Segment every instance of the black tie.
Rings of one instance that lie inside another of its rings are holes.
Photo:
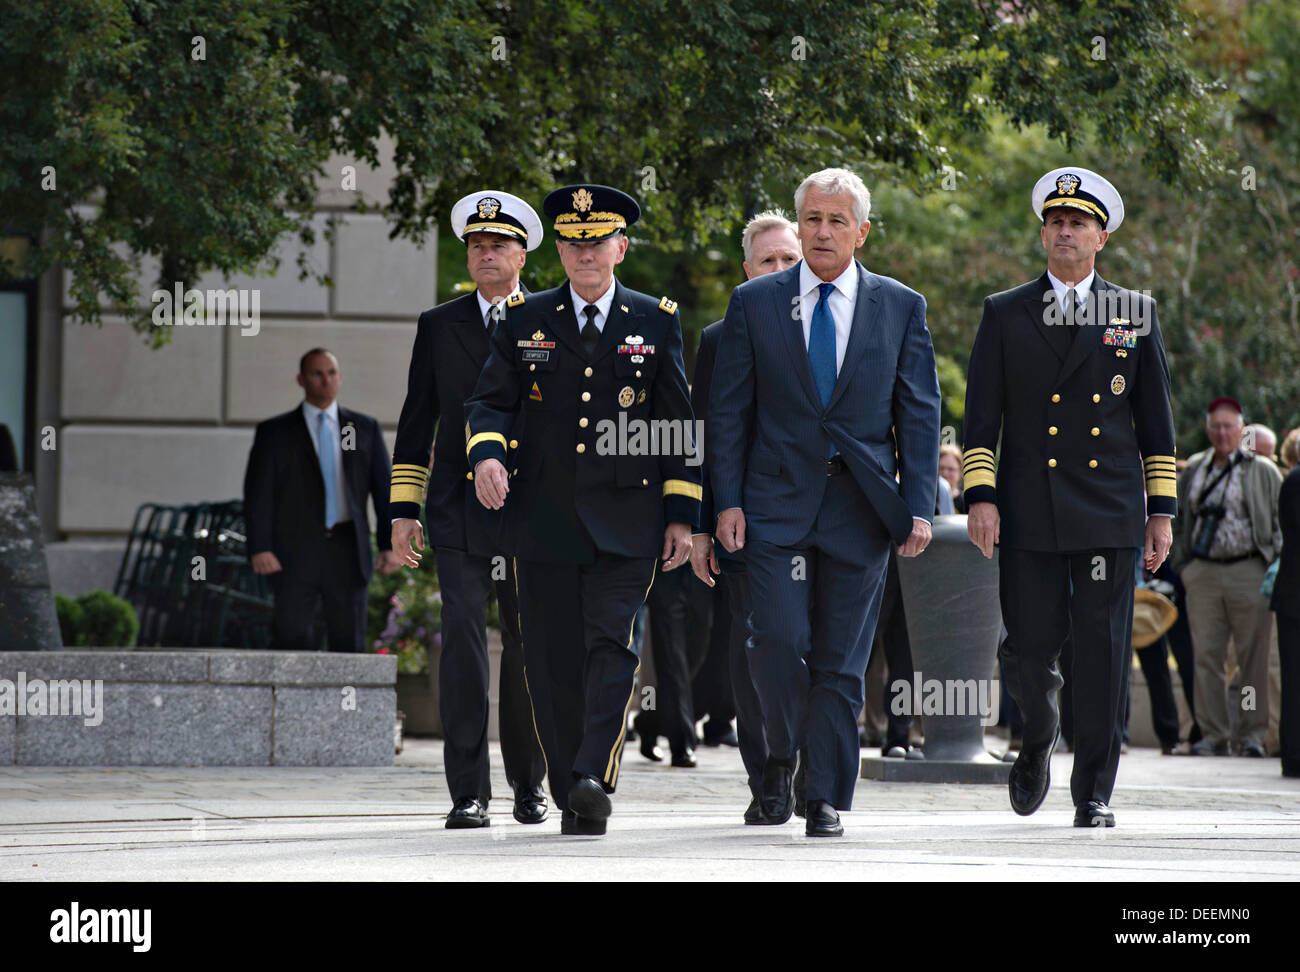
[[[601,335],[595,322],[599,309],[595,304],[589,304],[582,310],[588,321],[582,329],[581,335],[586,353],[589,358],[593,355]]]

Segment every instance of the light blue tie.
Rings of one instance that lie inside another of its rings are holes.
[[[333,527],[337,521],[336,474],[335,460],[327,414],[322,411],[319,416],[318,435],[319,461],[325,489],[325,525],[327,529]]]
[[[829,307],[829,298],[834,289],[834,284],[822,282],[819,286],[820,297],[815,307],[810,325],[809,340],[807,352],[811,372],[823,409],[829,404],[836,380],[836,343],[834,322]],[[828,451],[828,458],[834,455],[835,450],[833,444]]]

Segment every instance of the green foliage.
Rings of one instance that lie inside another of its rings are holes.
[[[100,295],[160,344],[170,331],[149,327],[134,284],[141,255],[159,260],[159,286],[193,282],[203,271],[255,272],[289,230],[310,240],[313,203],[330,154],[374,164],[381,132],[393,138],[397,173],[384,212],[397,234],[422,240],[460,194],[494,183],[533,199],[564,181],[601,181],[627,188],[641,199],[645,216],[633,236],[671,253],[691,254],[733,235],[742,216],[776,201],[788,207],[790,187],[811,168],[839,164],[918,190],[982,157],[982,138],[1001,112],[1071,141],[1093,120],[1100,147],[1136,152],[1161,178],[1199,185],[1214,168],[1200,135],[1217,99],[1184,61],[1182,11],[1174,0],[1126,4],[1021,2],[1013,6],[946,0],[791,5],[777,0],[662,0],[626,5],[590,5],[571,0],[228,0],[215,6],[208,0],[68,0],[59,4],[5,4],[0,63],[8,80],[0,104],[0,206],[10,230],[43,235],[28,275],[61,263],[71,272],[70,300],[83,321],[101,320]],[[647,288],[716,314],[720,282],[736,276],[736,262],[681,258],[641,262],[658,274]],[[1093,31],[1111,39],[1106,61],[1093,59]],[[46,165],[56,167],[57,190],[40,187]],[[326,279],[326,268],[300,267]],[[207,59],[195,60],[199,36]]]
[[[139,621],[134,609],[130,603],[104,590],[97,590],[85,594],[75,600],[64,595],[55,594],[55,603],[64,647],[134,647],[139,631]]]

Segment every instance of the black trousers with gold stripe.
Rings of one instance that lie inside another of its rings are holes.
[[[516,562],[526,680],[546,761],[552,797],[561,810],[568,810],[568,795],[576,775],[590,775],[602,781],[607,791],[614,792],[621,762],[627,713],[631,704],[639,661],[630,637],[636,612],[644,602],[656,568],[656,560],[599,553],[589,566],[522,561]]]

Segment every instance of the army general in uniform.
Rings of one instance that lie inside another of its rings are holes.
[[[546,819],[545,764],[525,686],[515,590],[500,514],[483,508],[472,493],[464,451],[464,401],[471,393],[489,351],[490,332],[510,296],[522,293],[518,278],[528,252],[540,244],[543,232],[540,219],[528,203],[506,192],[487,190],[462,197],[451,210],[453,233],[466,243],[468,268],[476,290],[420,314],[395,445],[390,502],[393,548],[403,563],[417,568],[425,537],[418,516],[425,505],[429,542],[433,545],[441,595],[442,642],[439,663],[439,709],[443,731],[445,772],[453,803],[445,824],[450,830],[489,826],[489,656],[486,635],[487,601],[495,585],[500,616],[502,641],[499,700],[500,742],[507,780],[514,792],[514,818],[533,825]]]
[[[1025,713],[1024,742],[1008,782],[1013,810],[1025,816],[1039,808],[1048,790],[1051,753],[1059,736],[1058,691],[1063,683],[1056,664],[1067,638],[1074,640],[1070,685],[1076,718],[1071,792],[1077,827],[1114,826],[1109,802],[1117,770],[1127,689],[1136,564],[1139,548],[1148,569],[1157,569],[1169,552],[1177,500],[1169,373],[1153,300],[1102,279],[1094,270],[1095,257],[1124,218],[1122,199],[1109,181],[1081,167],[1066,167],[1044,174],[1031,193],[1033,211],[1040,219],[1048,270],[1038,279],[987,298],[970,359],[965,414],[964,476],[970,538],[988,558],[999,543],[1000,600],[1008,635],[999,656],[1004,686]]]
[[[639,663],[631,638],[634,617],[652,583],[658,556],[668,571],[688,562],[702,491],[690,432],[694,424],[682,356],[682,330],[675,303],[628,290],[613,275],[627,248],[626,229],[640,216],[637,202],[621,191],[600,185],[574,185],[551,192],[542,207],[559,238],[556,245],[569,280],[557,288],[508,300],[506,314],[494,331],[490,356],[466,408],[466,451],[478,498],[490,509],[504,508],[514,545],[527,682],[546,757],[552,797],[562,811],[562,834],[604,834],[620,767],[626,724]],[[521,411],[525,419],[516,457],[508,458],[509,436]],[[646,433],[666,427],[677,434],[651,448]]]

